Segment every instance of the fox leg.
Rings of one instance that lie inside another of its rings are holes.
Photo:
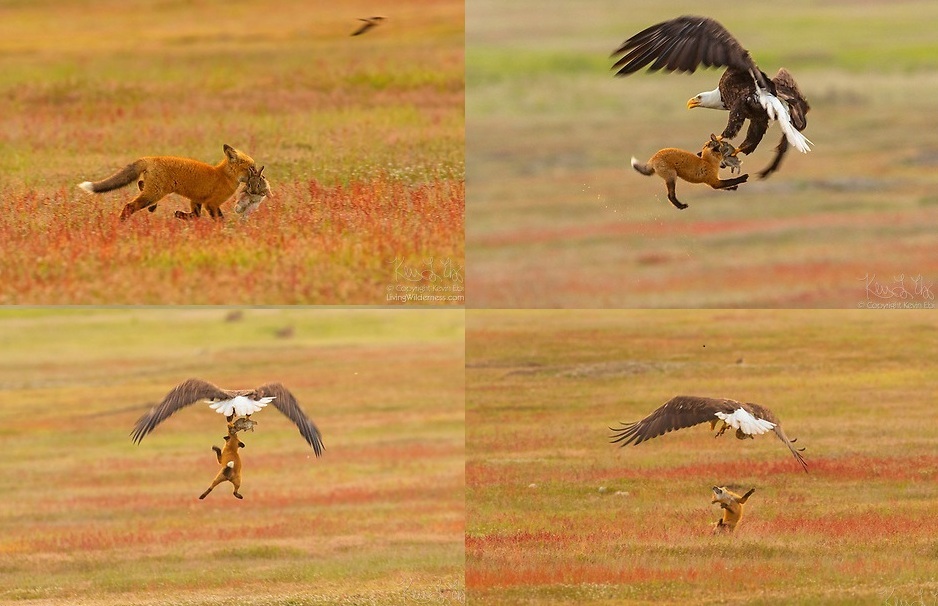
[[[721,179],[716,181],[716,185],[713,186],[714,189],[735,190],[739,186],[737,185],[747,182],[748,178],[748,174],[744,174],[737,178],[726,180]]]
[[[208,214],[214,219],[224,219],[223,214],[220,208],[214,208],[211,206],[207,206]]]
[[[669,201],[677,208],[681,210],[686,209],[688,205],[680,202],[676,196],[675,187],[676,181],[672,176],[671,178],[666,179],[666,183],[667,187]]]
[[[156,204],[160,198],[153,195],[142,192],[124,207],[120,216],[120,220],[124,221],[132,215],[133,213],[146,207],[151,207],[155,210]]]
[[[219,484],[229,479],[226,476],[225,471],[230,469],[226,467],[226,468],[219,472],[214,479],[210,487],[204,492],[200,495],[199,500],[203,499]]]
[[[239,492],[240,484],[241,484],[240,480],[240,476],[236,476],[230,479],[234,487],[233,494],[237,499],[243,499],[243,496]]]
[[[200,217],[202,204],[190,201],[191,212],[187,213],[182,211],[176,211],[174,215],[177,218],[186,220]]]
[[[218,463],[221,464],[222,462],[222,456],[221,449],[213,445],[212,449],[215,453],[217,458]]]

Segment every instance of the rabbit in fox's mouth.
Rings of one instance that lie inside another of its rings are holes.
[[[241,186],[238,191],[235,212],[243,217],[247,217],[257,209],[263,200],[271,195],[271,191],[268,180],[263,176],[264,166],[259,169],[251,168],[248,174],[247,179]]]

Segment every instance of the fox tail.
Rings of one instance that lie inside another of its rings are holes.
[[[644,175],[649,176],[653,175],[655,170],[646,164],[640,163],[635,157],[631,157],[631,166],[638,172]]]
[[[100,181],[94,182],[87,181],[79,184],[78,187],[89,193],[99,193],[111,191],[128,185],[141,176],[145,170],[145,161],[141,159],[128,165],[113,175]]]

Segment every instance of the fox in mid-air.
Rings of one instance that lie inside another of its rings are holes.
[[[754,487],[741,496],[729,490],[725,487],[718,487],[714,486],[712,489],[713,493],[712,504],[719,503],[723,511],[722,518],[716,522],[713,532],[733,532],[741,519],[743,512],[743,506],[751,495],[756,491]]]
[[[218,462],[222,467],[207,490],[200,495],[199,499],[203,499],[219,484],[226,481],[232,482],[234,488],[233,495],[240,500],[244,497],[238,492],[241,484],[241,472],[242,464],[238,449],[246,447],[244,443],[239,440],[237,434],[239,430],[239,424],[228,422],[228,435],[224,437],[226,442],[224,448],[220,449],[216,446],[212,446],[212,450],[215,452]],[[253,431],[253,424],[248,427],[241,426],[240,429],[249,429]]]
[[[190,212],[176,211],[175,216],[181,219],[199,218],[203,206],[212,218],[223,218],[220,205],[235,193],[239,183],[247,180],[250,171],[255,165],[254,160],[248,155],[226,144],[224,148],[225,158],[215,166],[193,159],[171,156],[149,156],[138,159],[108,178],[95,182],[88,181],[78,184],[80,188],[90,193],[99,193],[111,191],[135,182],[140,192],[136,197],[123,208],[120,216],[121,222],[145,207],[152,213],[161,199],[172,193],[176,193],[190,200]]]
[[[631,158],[631,166],[642,175],[650,176],[657,173],[666,182],[669,200],[677,208],[683,210],[688,206],[677,199],[675,192],[675,185],[678,177],[690,183],[706,183],[715,189],[734,190],[741,184],[748,180],[748,174],[744,174],[737,178],[725,180],[719,178],[719,168],[727,166],[739,168],[739,161],[731,152],[733,147],[711,133],[711,138],[703,147],[699,155],[677,148],[663,148],[651,157],[647,163],[642,164],[635,158]]]

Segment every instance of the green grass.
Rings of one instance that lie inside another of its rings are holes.
[[[0,313],[4,347],[0,360],[5,415],[18,421],[0,427],[5,453],[0,469],[8,492],[0,510],[0,604],[34,600],[89,604],[217,604],[234,594],[248,604],[461,603],[464,595],[464,502],[463,311],[241,310],[240,316],[227,309],[58,310],[28,309]],[[322,431],[326,450],[318,461],[287,419],[276,413],[265,413],[254,433],[244,436],[242,502],[222,484],[202,502],[197,499],[218,470],[209,446],[221,443],[223,420],[200,404],[174,415],[137,446],[128,437],[134,422],[176,383],[192,375],[233,387],[282,380]]]
[[[758,150],[742,166],[754,178],[734,193],[680,182],[677,194],[690,208],[680,212],[667,201],[662,179],[640,177],[629,165],[630,156],[646,159],[663,146],[698,150],[710,133],[723,131],[728,116],[724,112],[685,110],[685,99],[714,87],[720,71],[703,69],[692,75],[640,73],[626,78],[613,78],[609,53],[629,35],[670,16],[701,13],[699,5],[687,2],[671,4],[664,13],[654,5],[622,7],[613,1],[595,0],[574,4],[473,2],[467,9],[467,157],[470,168],[469,242],[472,291],[469,304],[478,307],[854,307],[859,280],[866,274],[937,276],[935,241],[928,228],[938,220],[934,206],[922,202],[935,187],[934,155],[938,145],[928,100],[938,94],[938,44],[929,29],[938,13],[932,3],[864,3],[861,8],[796,2],[775,13],[761,4],[711,8],[706,12],[731,29],[770,76],[782,65],[791,70],[811,104],[806,135],[816,144],[810,155],[789,154],[779,172],[763,182],[753,174],[768,164],[781,132],[773,126]]]
[[[150,3],[129,9],[118,2],[74,2],[23,4],[9,7],[0,26],[0,153],[4,158],[3,194],[8,210],[0,224],[7,247],[0,264],[4,278],[0,301],[21,304],[219,304],[385,304],[386,264],[398,256],[415,265],[432,256],[463,266],[464,94],[462,2],[400,2],[387,24],[363,37],[348,37],[359,16],[374,9],[366,3],[288,2],[267,9],[247,2]],[[123,225],[115,219],[134,193],[130,188],[92,197],[74,187],[81,181],[103,179],[139,156],[172,154],[217,164],[226,143],[246,152],[265,168],[274,194],[250,220],[241,223],[227,203],[225,224],[209,231],[177,226],[171,211],[188,205],[176,195],[166,199],[156,214],[141,213]],[[193,262],[191,254],[242,287],[212,298],[203,287],[204,266]],[[341,213],[331,200],[345,200],[349,191],[359,191]],[[36,266],[37,279],[16,275],[23,265]],[[161,288],[135,291],[140,282],[158,284]],[[428,192],[430,201],[421,207],[420,198]]]
[[[935,580],[937,435],[930,403],[938,392],[929,347],[938,330],[935,319],[905,312],[693,311],[472,311],[467,317],[467,587],[472,604],[757,603],[870,603],[890,599],[911,601],[938,591]],[[681,393],[729,397],[766,405],[778,414],[787,433],[803,446],[810,471],[806,475],[775,436],[740,442],[727,436],[715,440],[705,426],[670,433],[638,446],[621,448],[608,444],[608,427],[642,418],[667,399]],[[757,489],[734,536],[713,536],[710,528],[721,512],[709,502],[711,485]]]

